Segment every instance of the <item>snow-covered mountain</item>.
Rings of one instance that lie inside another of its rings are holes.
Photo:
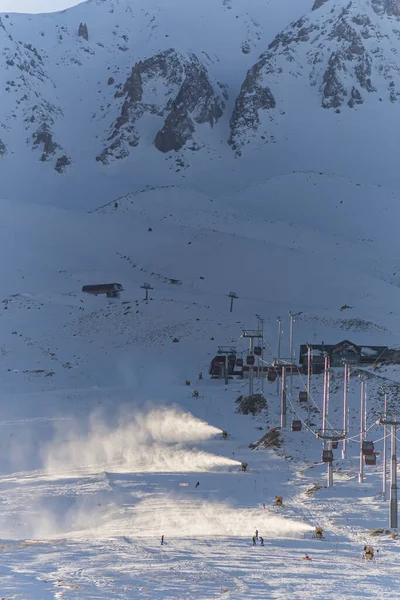
[[[244,10],[241,3],[229,0],[215,2],[193,3],[189,14],[186,3],[181,0],[166,4],[133,2],[126,0],[91,1],[62,13],[30,16],[4,13],[1,18],[0,45],[4,65],[0,87],[3,100],[0,118],[3,157],[25,154],[25,159],[45,162],[60,173],[79,168],[98,159],[102,167],[113,159],[134,159],[148,144],[165,152],[179,149],[189,141],[187,152],[210,145],[215,150],[227,138],[223,131],[209,132],[225,110],[228,121],[242,76],[274,33],[293,15],[300,15],[310,2],[303,0],[293,9],[289,3],[273,16],[278,1],[273,1],[267,11],[260,0],[252,0]],[[208,136],[200,133],[207,128]]]
[[[162,4],[110,0],[99,2],[92,0],[69,10],[49,15],[2,14],[0,30],[0,49],[4,64],[1,77],[0,150],[4,196],[43,201],[56,194],[59,202],[69,205],[79,189],[91,204],[93,195],[102,202],[144,187],[150,179],[157,184],[172,184],[189,179],[197,189],[204,183],[203,170],[216,169],[212,179],[224,185],[232,170],[241,172],[253,182],[265,173],[265,164],[285,161],[286,170],[310,169],[327,170],[350,176],[349,162],[338,157],[341,144],[354,159],[351,167],[371,176],[372,156],[365,163],[365,143],[371,138],[388,148],[382,166],[386,175],[394,172],[393,149],[396,142],[391,124],[399,115],[398,89],[399,51],[397,3],[362,0],[339,0],[287,2],[252,0],[245,6],[237,0],[193,3],[189,14],[183,0]],[[33,178],[39,183],[32,189],[28,182]],[[23,163],[24,178],[16,176]],[[234,160],[241,155],[250,162]],[[302,147],[305,138],[311,142]],[[319,149],[324,144],[323,158]]]
[[[189,1],[94,0],[55,15],[1,15],[0,46],[4,59],[0,88],[0,216],[1,282],[0,314],[1,538],[6,559],[0,573],[1,596],[30,600],[99,598],[129,600],[133,598],[304,598],[318,591],[321,598],[386,597],[389,589],[398,590],[398,545],[387,533],[376,541],[384,566],[358,562],[363,545],[371,542],[368,529],[387,526],[387,504],[381,499],[382,427],[375,424],[387,390],[390,411],[399,413],[400,377],[397,366],[353,370],[349,390],[348,458],[334,451],[334,488],[326,488],[320,441],[315,434],[321,426],[322,376],[312,378],[312,430],[290,431],[291,418],[305,418],[305,407],[297,401],[306,381],[297,376],[287,396],[287,426],[280,434],[279,447],[265,448],[254,443],[281,420],[276,384],[264,382],[266,405],[256,417],[236,413],[236,398],[248,390],[247,380],[209,380],[207,368],[219,345],[235,346],[245,356],[249,345],[242,330],[257,327],[256,314],[264,318],[265,359],[269,364],[277,354],[276,316],[283,317],[282,355],[289,356],[288,310],[295,311],[294,354],[298,358],[300,343],[321,341],[396,346],[400,345],[397,132],[397,2],[328,0],[219,0]],[[375,441],[378,463],[365,469],[365,482],[358,485],[360,375],[367,379],[368,436]],[[342,428],[343,370],[331,372],[329,428]],[[116,281],[124,287],[120,300],[83,294],[82,285]],[[326,544],[310,537],[316,524],[325,527]],[[250,545],[256,527],[265,538],[265,547]],[[284,509],[272,507],[275,494],[284,495]],[[238,294],[230,313],[228,292]],[[241,461],[248,462],[248,473],[240,471]],[[144,284],[150,284],[149,299],[145,300]],[[302,562],[306,551],[314,561]]]
[[[388,110],[388,103],[399,105],[399,92],[398,77],[400,68],[398,19],[399,7],[397,2],[371,2],[363,1],[337,2],[331,0],[315,3],[312,12],[290,25],[269,43],[268,48],[248,72],[237,99],[231,122],[231,135],[230,142],[236,150],[250,139],[256,137],[279,137],[279,128],[287,133],[287,121],[294,122],[299,110],[311,107],[317,112],[319,108],[334,109],[337,114],[349,108],[354,109],[366,103],[375,111],[378,119]]]

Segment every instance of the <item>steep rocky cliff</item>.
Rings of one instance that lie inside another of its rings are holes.
[[[385,120],[388,111],[400,109],[400,0],[298,0],[294,3],[280,0],[249,0],[245,7],[239,0],[209,0],[193,5],[193,13],[188,21],[184,0],[175,0],[161,5],[154,0],[132,6],[130,0],[91,0],[62,13],[47,15],[2,15],[0,19],[0,50],[3,68],[0,72],[0,156],[2,165],[20,164],[22,153],[26,164],[32,165],[32,172],[49,173],[58,180],[67,179],[61,176],[79,172],[86,179],[87,168],[100,175],[122,168],[131,176],[131,169],[140,174],[154,162],[168,173],[196,165],[203,169],[201,161],[232,160],[249,150],[290,140],[296,128],[301,139],[308,139],[315,118],[334,124],[344,115],[356,115],[370,107],[376,119]]]
[[[258,61],[249,71],[237,99],[231,122],[230,143],[236,152],[254,137],[268,136],[272,129],[267,123],[275,120],[278,114],[283,120],[288,119],[297,107],[295,102],[289,102],[293,93],[302,97],[306,94],[310,101],[317,100],[321,108],[335,110],[338,114],[341,110],[354,109],[367,102],[381,102],[398,103],[400,96],[399,22],[396,17],[400,4],[398,0],[375,0],[371,6],[365,1],[342,2],[333,0],[316,0],[311,14],[296,21],[275,37]],[[314,89],[314,94],[310,95],[304,88]]]
[[[196,127],[208,124],[211,128],[223,113],[224,103],[219,93],[218,86],[213,87],[206,69],[194,54],[184,56],[173,49],[168,49],[134,65],[131,72],[122,89],[115,94],[115,99],[122,99],[120,114],[113,124],[106,140],[106,146],[97,159],[105,164],[113,157],[118,159],[128,157],[131,148],[137,146],[140,141],[139,127],[141,121],[153,116],[151,123],[160,128],[155,132],[154,139],[155,148],[163,152],[180,149],[195,135]]]

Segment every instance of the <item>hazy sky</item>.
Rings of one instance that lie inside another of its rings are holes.
[[[51,12],[64,9],[82,2],[84,0],[0,0],[0,12],[27,12],[32,13],[47,12]]]

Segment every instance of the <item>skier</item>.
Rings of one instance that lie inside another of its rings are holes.
[[[164,535],[162,535],[161,538],[161,545],[164,545]]]
[[[261,546],[264,546],[264,539],[261,535],[260,538],[259,538]]]
[[[253,536],[252,539],[253,544],[251,545],[256,546],[256,536]]]
[[[311,561],[312,559],[307,555],[309,554],[305,554],[305,557],[304,555],[303,560]]]
[[[256,528],[255,535],[256,540],[258,540],[258,531]]]
[[[372,546],[364,546],[364,553],[362,557],[363,559],[372,560],[374,557],[374,550]]]
[[[266,510],[266,505],[267,504],[263,503],[263,509]]]
[[[198,480],[195,486],[196,489],[200,484]]]

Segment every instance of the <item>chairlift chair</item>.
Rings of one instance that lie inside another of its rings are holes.
[[[364,456],[373,455],[374,453],[374,443],[371,441],[363,441],[362,444],[362,453]]]
[[[267,380],[270,382],[275,382],[277,378],[277,375],[275,371],[269,370],[267,376]]]
[[[246,360],[246,364],[249,366],[254,366],[255,362],[255,356],[253,355],[247,355]]]
[[[291,425],[291,430],[294,431],[301,431],[302,429],[302,424],[301,420],[293,419]]]
[[[375,453],[371,455],[364,455],[365,466],[366,465],[376,465],[376,455]]]
[[[308,398],[308,394],[307,391],[300,391],[299,394],[299,402],[302,403],[307,402]]]
[[[338,444],[339,444],[338,440],[332,440],[332,444],[331,442],[332,449],[338,449]]]
[[[236,366],[241,367],[243,366],[243,358],[237,358],[236,361]]]
[[[332,450],[326,449],[322,451],[322,462],[329,463],[333,462],[333,454]]]
[[[254,349],[254,354],[257,356],[261,356],[262,354],[262,347],[260,346],[255,346]]]

